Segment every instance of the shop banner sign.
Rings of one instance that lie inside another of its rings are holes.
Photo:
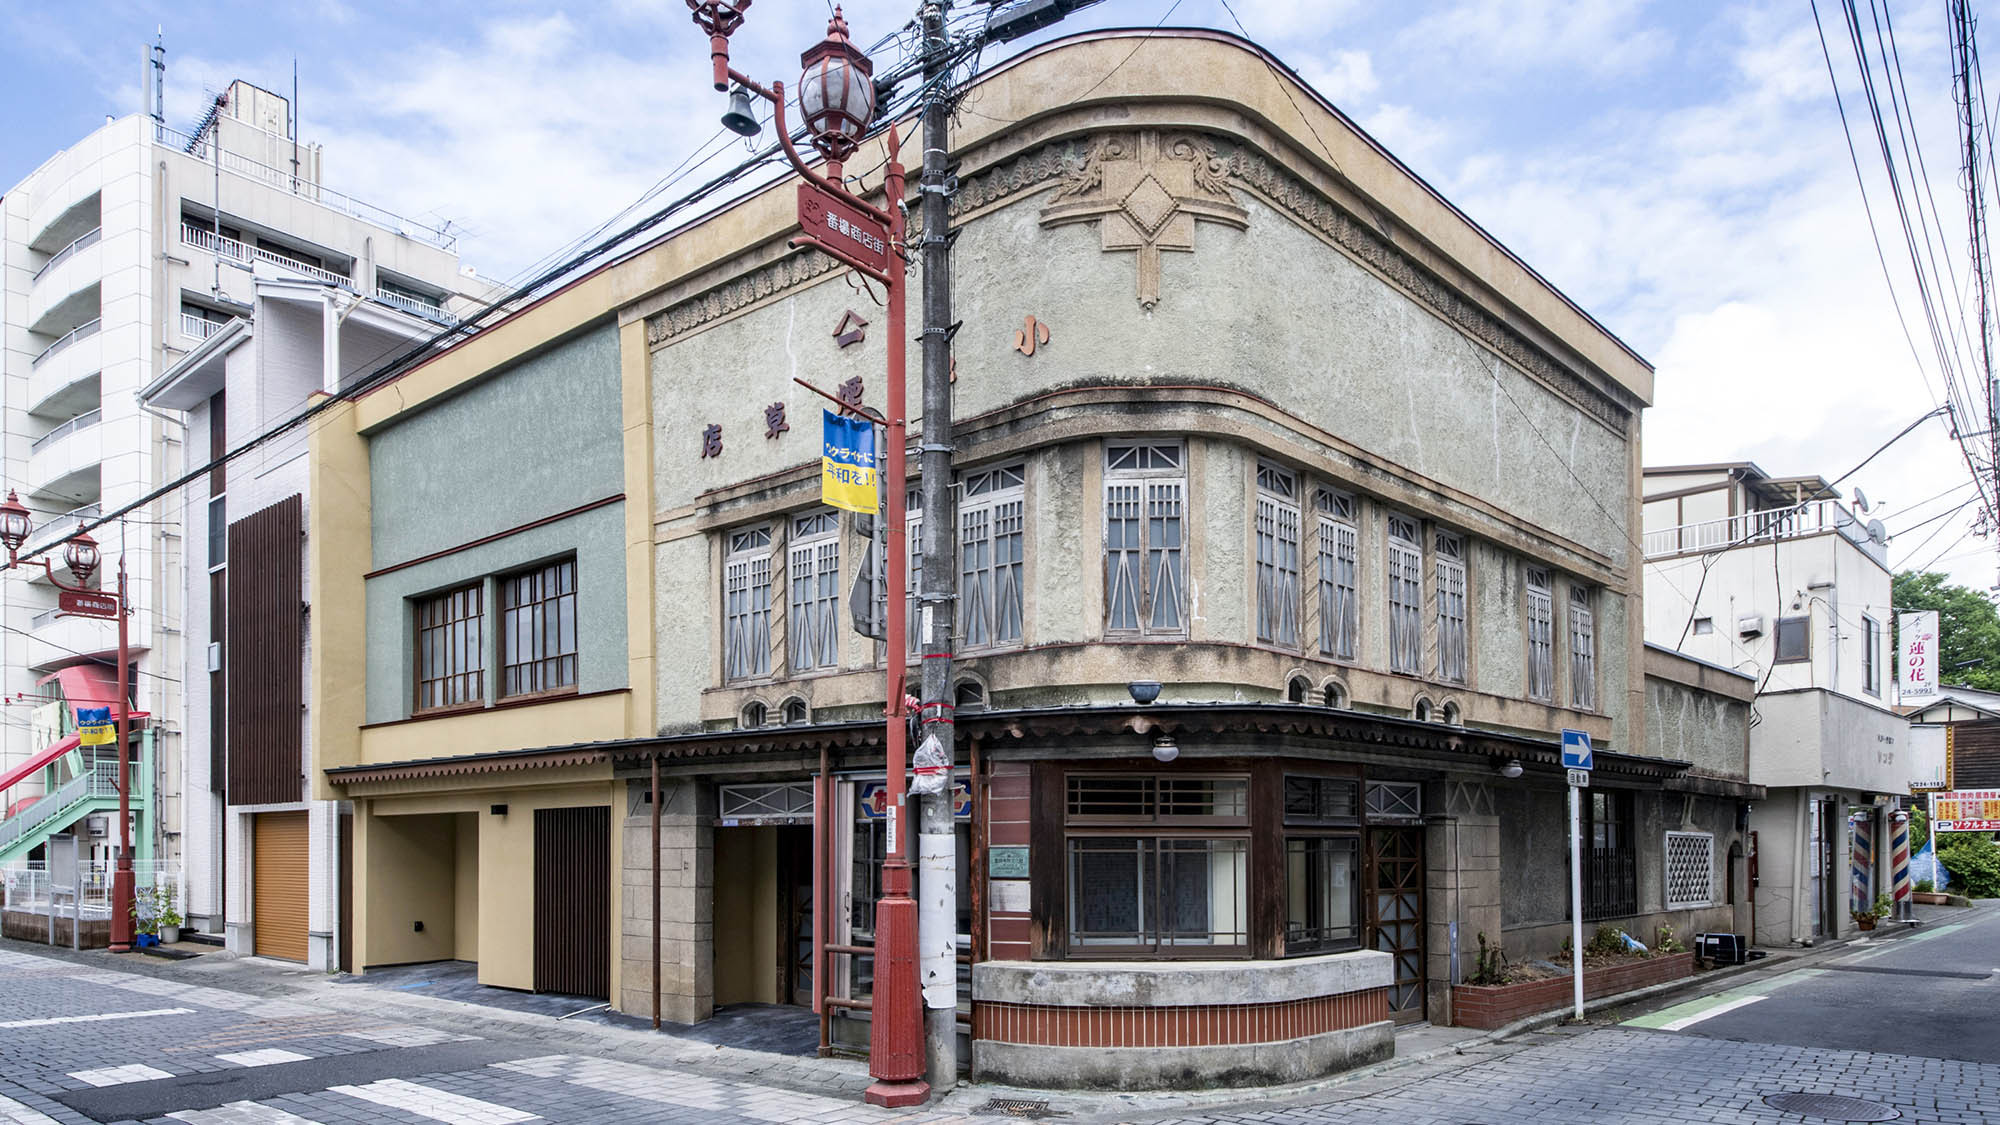
[[[104,746],[115,745],[116,737],[109,707],[97,708],[80,708],[77,711],[79,741],[81,746]]]
[[[2000,832],[2000,789],[1984,789],[1935,792],[1930,794],[1931,830],[1935,833],[1959,831],[1978,832]]]
[[[842,417],[831,411],[823,412],[822,501],[830,506],[859,513],[873,515],[878,513],[877,462],[874,424],[866,419]]]
[[[1937,610],[1898,614],[1898,642],[1900,654],[1898,683],[1901,701],[1905,703],[1935,698],[1938,693],[1937,673],[1939,656],[1939,615]]]

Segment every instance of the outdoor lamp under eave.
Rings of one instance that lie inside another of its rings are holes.
[[[814,146],[831,162],[840,163],[853,153],[873,116],[875,99],[871,60],[851,42],[841,9],[837,6],[828,25],[827,37],[801,55],[802,72],[797,91],[798,103]]]
[[[19,502],[17,494],[10,490],[4,503],[0,503],[0,543],[4,543],[11,557],[18,552],[31,530],[31,515],[27,508]]]
[[[68,542],[65,552],[65,561],[79,586],[86,585],[98,567],[101,557],[99,548],[94,539],[86,533],[80,532]]]

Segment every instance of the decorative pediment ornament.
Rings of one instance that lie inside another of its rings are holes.
[[[1193,252],[1197,219],[1246,229],[1248,215],[1227,185],[1229,165],[1208,140],[1191,135],[1166,135],[1148,129],[1135,135],[1102,136],[1083,158],[1066,160],[1059,184],[1039,217],[1044,227],[1083,222],[1098,222],[1103,250],[1137,252],[1137,298],[1148,311],[1160,301],[1161,254],[1166,251]]]

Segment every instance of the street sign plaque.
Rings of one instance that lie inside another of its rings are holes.
[[[1585,731],[1565,728],[1562,732],[1562,765],[1568,770],[1589,770],[1593,768],[1593,751],[1589,735]]]
[[[879,273],[889,272],[889,232],[877,219],[810,183],[801,183],[798,188],[798,218],[804,234],[814,237],[839,256]]]
[[[1566,771],[1567,782],[1571,787],[1588,788],[1590,784],[1590,771],[1586,769],[1572,769]]]
[[[58,607],[61,612],[85,616],[115,619],[118,615],[118,600],[114,596],[92,592],[63,590],[58,594]]]

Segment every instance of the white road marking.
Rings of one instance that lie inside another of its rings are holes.
[[[0,1123],[7,1125],[60,1125],[55,1119],[18,1102],[4,1096],[0,1096]]]
[[[107,1021],[181,1014],[193,1014],[193,1009],[177,1007],[165,1009],[42,1018],[0,1022],[0,1029],[22,1028]]]
[[[407,1025],[385,1025],[380,1027],[342,1033],[347,1037],[360,1039],[396,1047],[413,1047],[428,1046],[446,1042],[470,1041],[478,1037],[457,1035],[429,1028]]]
[[[1709,1019],[1765,999],[1764,995],[1753,995],[1738,998],[1683,1018],[1662,1025],[1659,1030],[1672,1032],[1681,1030]]]
[[[282,1049],[266,1048],[242,1052],[221,1054],[214,1056],[219,1060],[236,1064],[245,1067],[258,1067],[307,1060],[312,1056]]]
[[[170,1118],[196,1125],[320,1125],[320,1123],[253,1101],[239,1101],[208,1110],[190,1110],[167,1114]]]
[[[70,1077],[96,1087],[102,1087],[175,1077],[171,1072],[142,1064],[131,1064],[122,1066],[71,1072]]]
[[[329,1091],[455,1125],[506,1125],[540,1119],[536,1115],[493,1103],[399,1079],[387,1079],[360,1086],[332,1086]]]

